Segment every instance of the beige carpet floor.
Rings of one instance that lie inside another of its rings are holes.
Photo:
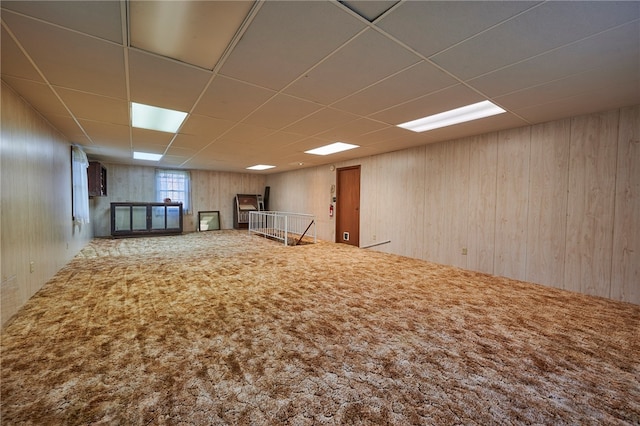
[[[26,424],[220,425],[420,424],[424,425],[601,424],[640,424],[640,307],[339,244],[325,243],[290,247],[241,231],[217,231],[166,237],[93,241],[34,296],[2,330],[1,365],[1,425]]]

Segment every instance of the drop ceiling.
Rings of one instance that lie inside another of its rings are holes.
[[[34,107],[73,144],[82,145],[90,158],[111,163],[155,165],[175,168],[246,172],[246,166],[269,163],[277,168],[253,173],[274,173],[372,155],[455,138],[516,127],[640,103],[640,1],[578,1],[517,1],[475,2],[448,1],[89,1],[2,1],[1,79]],[[487,99],[507,110],[505,114],[418,134],[395,126],[400,123]],[[188,117],[177,134],[131,128],[130,101],[187,112]],[[325,157],[303,153],[307,150],[338,141],[361,145],[356,149]],[[160,163],[132,160],[133,150],[164,154]]]

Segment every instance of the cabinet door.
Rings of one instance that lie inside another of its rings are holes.
[[[112,229],[117,232],[124,231],[131,231],[131,206],[115,206],[113,219],[114,223]]]
[[[151,206],[151,230],[162,230],[166,229],[166,210],[165,206]]]
[[[132,224],[131,231],[145,231],[148,229],[147,222],[147,206],[132,206]]]
[[[181,229],[180,212],[180,206],[166,206],[166,229]]]
[[[90,197],[99,196],[107,196],[107,179],[106,170],[99,162],[91,161],[87,170],[88,176],[88,192]]]

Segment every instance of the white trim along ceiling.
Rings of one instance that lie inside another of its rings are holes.
[[[151,164],[131,157],[134,150],[162,154],[161,167],[257,173],[274,173],[353,159],[461,137],[512,128],[640,103],[640,1],[625,1],[257,1],[1,1],[1,79],[27,101],[73,144],[81,145],[91,159],[118,164]],[[420,133],[397,127],[400,123],[487,100],[504,109],[507,113]],[[131,101],[189,113],[176,134],[131,127]],[[327,156],[312,156],[305,151],[336,142],[355,144],[358,148]],[[254,163],[277,166],[265,171],[246,171]]]

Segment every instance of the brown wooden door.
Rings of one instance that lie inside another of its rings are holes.
[[[360,208],[360,166],[354,166],[350,167],[340,168],[337,170],[336,221],[336,242],[349,244],[359,247],[359,230]]]

